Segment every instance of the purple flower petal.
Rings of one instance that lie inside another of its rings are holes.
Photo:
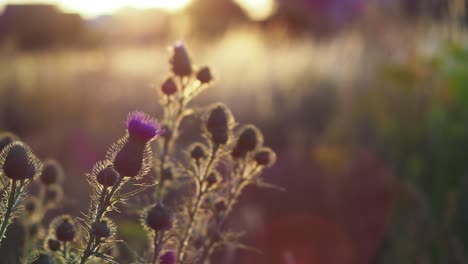
[[[131,139],[134,139],[145,143],[156,138],[165,133],[164,129],[162,129],[160,124],[157,121],[157,120],[142,112],[135,111],[129,114],[127,120],[127,129]]]

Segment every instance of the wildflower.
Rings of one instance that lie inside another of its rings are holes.
[[[216,144],[226,144],[228,140],[230,124],[231,122],[232,116],[229,110],[223,105],[219,104],[211,111],[208,118],[206,123],[206,127],[207,131],[211,134],[211,140]]]
[[[123,139],[114,147],[110,154],[113,162],[114,168],[120,175],[128,177],[135,177],[145,175],[151,167],[152,155],[151,149],[148,143],[152,140],[155,139],[164,133],[164,131],[156,120],[141,112],[134,112],[129,114],[127,125],[127,130],[129,135],[128,139]]]
[[[273,165],[276,160],[276,155],[274,151],[269,148],[262,148],[262,149],[258,151],[255,155],[254,159],[257,163],[258,164],[262,166],[269,167]]]
[[[166,251],[165,253],[160,256],[160,264],[175,264],[176,262],[176,256],[175,252],[171,251]]]
[[[261,144],[261,135],[257,128],[252,125],[250,125],[243,128],[238,139],[235,147],[231,154],[233,157],[238,158],[244,157],[248,152],[252,151],[257,148],[257,146]]]
[[[171,77],[170,77],[166,79],[166,81],[162,84],[161,89],[164,94],[168,96],[172,95],[177,92],[177,85],[173,78]]]
[[[17,141],[10,144],[2,151],[0,163],[5,176],[13,180],[20,180],[33,179],[36,175],[40,169],[40,164],[38,160],[27,145],[21,142]]]
[[[182,77],[189,76],[192,74],[192,68],[191,61],[185,46],[182,42],[177,42],[173,47],[173,55],[170,61],[172,68],[173,73],[177,75]]]
[[[0,151],[4,149],[6,146],[15,141],[18,141],[19,139],[17,136],[12,133],[8,132],[2,132],[4,133],[0,133]]]
[[[171,229],[173,224],[173,214],[169,209],[162,205],[163,204],[158,203],[152,208],[148,211],[146,218],[146,222],[147,226],[154,230],[159,231],[163,231]]]
[[[44,163],[40,177],[40,179],[43,184],[48,186],[53,184],[59,182],[63,176],[63,171],[61,167],[57,162],[53,160],[49,160]]]
[[[97,181],[106,188],[107,187],[113,186],[116,182],[119,176],[117,171],[110,165],[108,165],[108,166],[100,171],[96,176]]]
[[[153,118],[142,112],[133,112],[128,115],[127,124],[127,130],[129,134],[130,140],[134,140],[141,143],[146,143],[158,137],[163,134],[164,134],[164,130],[162,129],[160,124]]]
[[[55,232],[57,240],[64,242],[72,241],[75,238],[76,232],[74,224],[70,217],[66,216],[60,219],[55,229]]]
[[[206,149],[205,148],[201,143],[195,143],[189,147],[190,151],[190,155],[193,159],[198,160],[204,157],[205,157],[206,153]]]
[[[47,248],[51,251],[56,251],[60,250],[60,242],[57,240],[52,238],[48,238],[46,243]]]
[[[203,67],[197,72],[196,77],[200,82],[204,84],[207,83],[211,82],[213,78],[210,68],[206,67]]]

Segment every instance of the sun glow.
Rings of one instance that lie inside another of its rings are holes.
[[[275,1],[273,0],[234,0],[246,10],[249,16],[253,19],[258,20],[262,20],[267,18],[274,13],[274,12],[276,8]]]
[[[157,8],[172,12],[175,12],[187,6],[192,0],[7,0],[5,4],[26,3],[46,3],[55,4],[61,7],[65,10],[70,11],[77,12],[86,17],[92,17],[104,14],[110,14],[123,8],[129,7],[138,9]]]

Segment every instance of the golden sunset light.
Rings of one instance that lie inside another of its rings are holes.
[[[260,20],[268,18],[274,12],[276,7],[275,4],[274,0],[237,0],[235,1],[244,8],[247,12],[250,17],[255,20]]]
[[[7,0],[5,4],[34,3],[44,3],[55,4],[63,8],[64,10],[77,12],[86,17],[92,17],[104,14],[110,14],[120,9],[128,7],[131,8],[143,9],[150,8],[157,8],[172,12],[178,11],[188,5],[191,0],[117,0],[107,1],[85,0],[11,0]]]
[[[131,8],[142,9],[155,8],[164,10],[170,12],[176,12],[181,10],[190,4],[194,0],[117,0],[107,1],[85,0],[6,0],[3,5],[12,4],[35,3],[54,4],[67,11],[78,12],[83,16],[88,18],[106,14],[110,14],[124,8]],[[235,0],[247,13],[252,19],[257,20],[265,19],[273,13],[275,9],[274,0]]]

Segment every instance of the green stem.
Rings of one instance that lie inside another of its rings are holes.
[[[11,188],[8,199],[7,205],[7,209],[3,218],[2,224],[0,228],[0,246],[2,241],[5,236],[6,230],[9,224],[10,224],[10,220],[13,210],[12,210],[15,203],[15,195],[17,182],[16,180],[12,180]]]

